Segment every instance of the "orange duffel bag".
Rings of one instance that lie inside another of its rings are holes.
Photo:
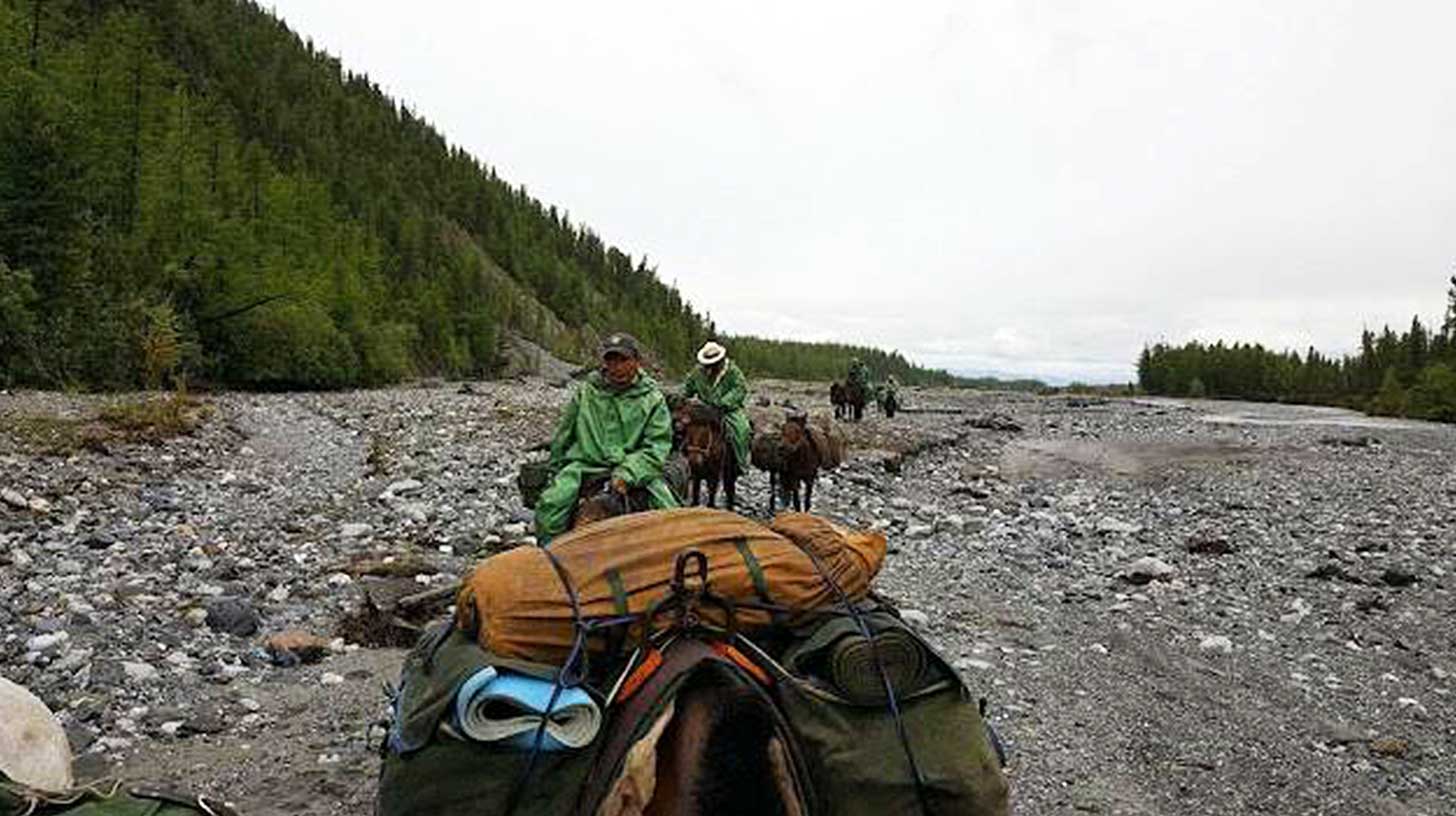
[[[840,592],[852,601],[864,598],[887,553],[883,534],[847,530],[824,519],[804,513],[782,513],[768,527],[734,513],[701,507],[630,514],[599,522],[556,538],[548,548],[522,547],[485,559],[467,576],[456,602],[456,624],[496,657],[559,664],[568,657],[574,642],[577,615],[585,622],[640,615],[669,595],[678,554],[691,548],[705,555],[711,592],[736,604],[735,623],[746,630],[784,622],[765,606],[790,615],[825,609],[841,601]],[[709,622],[724,626],[726,614],[710,605],[701,611]],[[604,649],[607,637],[588,639],[587,648]],[[567,583],[576,595],[577,607],[574,611]]]

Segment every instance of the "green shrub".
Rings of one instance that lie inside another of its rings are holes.
[[[277,302],[242,316],[229,328],[222,365],[224,378],[251,387],[266,389],[302,388],[339,388],[357,382],[359,373],[358,358],[347,336],[337,328],[325,310],[319,304],[309,301]]]

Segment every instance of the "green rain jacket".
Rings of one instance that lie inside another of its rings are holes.
[[[556,475],[536,504],[536,533],[542,545],[567,528],[583,479],[604,475],[622,479],[631,487],[646,488],[652,508],[671,508],[679,505],[663,478],[663,468],[672,447],[672,423],[666,400],[653,378],[641,372],[635,382],[621,390],[613,390],[599,372],[594,372],[580,385],[562,411],[551,445],[551,464]]]
[[[870,378],[870,374],[868,366],[861,361],[856,360],[851,362],[849,367],[847,379],[849,383],[856,383],[868,390]]]
[[[749,460],[751,426],[745,407],[748,394],[747,381],[741,370],[732,359],[724,361],[716,379],[711,379],[701,365],[697,367],[686,376],[683,391],[686,396],[695,397],[721,410],[740,472],[744,471]]]

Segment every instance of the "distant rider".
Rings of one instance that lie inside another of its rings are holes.
[[[684,395],[698,399],[721,410],[723,415],[723,424],[740,471],[746,470],[749,459],[751,431],[750,421],[745,408],[748,392],[747,381],[740,368],[728,357],[725,346],[710,340],[697,353],[698,366],[687,375],[684,387]]]
[[[870,394],[870,372],[868,366],[862,362],[859,358],[856,357],[851,359],[848,370],[847,383],[850,385],[857,385],[862,389],[862,393],[866,394]]]
[[[631,488],[645,488],[651,508],[669,508],[679,506],[662,475],[672,444],[672,421],[666,401],[655,380],[642,370],[638,343],[630,334],[618,333],[610,335],[601,347],[601,368],[579,385],[561,413],[551,444],[552,483],[544,490],[535,508],[537,538],[543,545],[568,527],[583,481],[609,476],[609,488],[625,496]]]

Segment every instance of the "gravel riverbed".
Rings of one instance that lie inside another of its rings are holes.
[[[1108,400],[961,391],[907,390],[908,413],[849,426],[850,461],[819,481],[813,510],[856,525],[886,528],[892,550],[877,587],[924,618],[923,630],[990,703],[990,715],[1012,749],[1013,812],[1024,814],[1447,814],[1456,812],[1456,427],[1375,419],[1323,408],[1157,400]],[[82,418],[125,398],[0,392],[0,674],[30,688],[59,713],[77,754],[78,775],[164,780],[227,796],[247,814],[358,814],[373,799],[385,682],[396,680],[402,650],[358,642],[360,600],[447,588],[479,557],[531,538],[513,479],[530,446],[545,440],[567,391],[539,381],[435,385],[331,394],[218,394],[201,397],[210,413],[196,432],[162,441],[59,446],[35,429]],[[787,403],[827,409],[822,386],[770,382],[756,386],[756,415],[771,418]],[[740,482],[740,501],[764,515],[768,481],[755,472]]]

